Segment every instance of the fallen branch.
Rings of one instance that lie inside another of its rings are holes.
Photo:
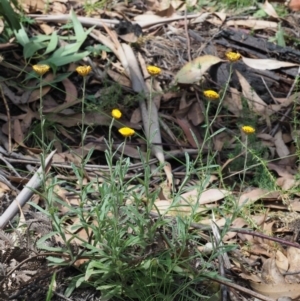
[[[34,193],[35,190],[39,188],[42,182],[43,178],[42,176],[43,170],[47,170],[49,169],[52,158],[56,151],[56,150],[52,152],[51,152],[49,156],[46,158],[45,163],[45,168],[41,165],[30,180],[27,185],[23,188],[21,192],[0,217],[0,229],[4,229],[5,227],[9,222],[18,212],[30,199]]]

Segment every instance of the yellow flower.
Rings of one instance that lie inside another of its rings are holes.
[[[120,119],[122,116],[122,114],[120,110],[118,109],[113,109],[111,113],[112,117],[116,119]]]
[[[207,90],[203,92],[204,96],[208,98],[209,99],[214,100],[219,98],[220,97],[218,93],[212,90]]]
[[[147,70],[150,75],[153,76],[159,75],[161,73],[161,69],[158,67],[149,65],[148,67],[147,65]]]
[[[50,70],[50,66],[48,65],[33,65],[32,67],[35,72],[39,75],[41,76],[43,75]]]
[[[129,137],[135,134],[135,131],[132,129],[128,127],[124,127],[122,128],[121,128],[118,130],[120,134],[124,136],[125,137]]]
[[[254,128],[250,126],[243,126],[242,129],[243,132],[248,135],[255,133],[255,128]]]
[[[237,52],[227,52],[225,55],[228,60],[232,62],[238,61],[241,57],[241,54]]]
[[[90,66],[84,65],[86,66],[80,66],[76,68],[77,73],[83,77],[84,77],[90,73],[92,69],[91,66]]]

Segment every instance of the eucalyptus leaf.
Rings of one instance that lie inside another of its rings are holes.
[[[192,84],[197,82],[201,79],[204,74],[204,73],[208,71],[210,67],[223,61],[223,60],[218,57],[211,55],[203,55],[205,56],[198,57],[187,63],[179,70],[175,77],[175,82],[177,83],[188,84]]]

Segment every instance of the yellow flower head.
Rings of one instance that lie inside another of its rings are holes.
[[[41,76],[43,75],[50,70],[50,66],[48,65],[33,65],[32,67],[35,72],[39,75]]]
[[[122,128],[121,128],[118,130],[120,134],[124,136],[125,137],[129,137],[135,134],[135,131],[132,129],[128,127],[124,127]]]
[[[147,65],[147,70],[150,75],[153,76],[159,75],[161,73],[161,69],[158,67],[149,65],[148,67]]]
[[[232,62],[238,61],[241,57],[241,54],[237,52],[227,52],[225,55],[228,60]]]
[[[91,66],[90,66],[84,65],[86,66],[80,66],[76,68],[77,73],[83,77],[87,76],[91,71],[92,70]]]
[[[122,114],[120,110],[118,109],[113,109],[111,113],[112,117],[116,119],[120,119],[122,116]]]
[[[250,126],[243,126],[242,129],[243,132],[248,135],[255,133],[255,128],[254,128]]]
[[[220,97],[218,93],[213,90],[207,90],[203,92],[204,96],[211,100],[214,100],[219,98]]]

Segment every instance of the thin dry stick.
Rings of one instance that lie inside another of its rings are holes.
[[[5,159],[1,153],[0,154],[0,160],[4,162],[9,170],[13,173],[18,177],[21,178],[21,176],[11,164]]]
[[[265,239],[277,242],[283,245],[294,247],[300,249],[300,244],[287,241],[279,238],[273,237],[257,232],[241,229],[229,228],[229,231],[232,232],[236,232],[241,234],[245,234],[259,237]]]
[[[211,280],[227,286],[237,290],[241,292],[245,293],[251,296],[264,301],[276,301],[276,300],[255,292],[254,291],[243,287],[234,283],[226,281],[222,279],[222,280],[218,278],[214,278],[207,276],[206,277]]]
[[[252,231],[244,229],[230,228],[229,227],[228,232],[233,232],[250,235],[259,237],[265,239],[277,242],[283,245],[294,247],[300,249],[300,244],[287,241],[286,240],[274,237],[271,237],[262,233]],[[190,227],[204,231],[205,230],[207,231],[211,230],[211,226],[201,224],[197,223],[190,223]],[[174,218],[173,217],[160,214],[152,212],[150,212],[149,215],[155,218],[159,217],[165,220],[166,219],[174,220]],[[221,229],[224,227],[220,227]]]
[[[146,21],[133,22],[133,24],[139,24],[142,28],[146,28],[159,24],[171,23],[172,22],[184,19],[191,19],[199,17],[203,13],[198,13],[190,15],[186,16],[176,16],[158,20],[149,20],[151,21],[145,20]],[[86,17],[77,17],[78,21],[82,24],[86,26],[91,26],[102,27],[104,22],[107,26],[112,27],[116,24],[120,24],[118,20],[103,19],[99,19]],[[27,15],[39,21],[54,22],[59,23],[64,23],[68,22],[71,18],[69,14],[67,15],[59,15],[55,16],[51,15],[38,15],[30,14],[32,15]]]
[[[8,106],[7,101],[3,92],[2,86],[0,83],[0,88],[1,94],[6,110],[7,115],[8,129],[8,152],[10,153],[12,150],[11,128],[11,118],[10,111]]]
[[[290,113],[292,110],[293,106],[291,105],[286,111],[282,117],[281,118],[279,122],[278,122],[270,133],[273,137],[275,135],[279,127],[279,124],[283,122]],[[288,98],[290,97],[295,86],[299,77],[300,73],[300,66],[298,70],[297,76],[296,76],[292,86],[291,87],[287,96],[285,97]]]
[[[265,81],[264,77],[262,75],[261,78],[265,86],[265,87],[273,100],[277,105],[278,103],[278,101],[276,99],[273,95]]]
[[[188,31],[187,16],[187,9],[185,9],[185,30],[187,42],[187,50],[189,61],[190,63],[191,61],[191,52],[190,39]]]

